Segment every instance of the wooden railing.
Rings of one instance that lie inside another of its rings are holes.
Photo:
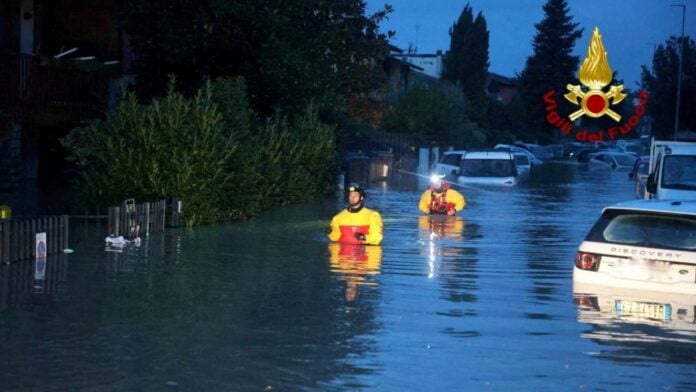
[[[7,108],[15,108],[12,110],[25,112],[43,107],[49,107],[86,109],[101,111],[105,110],[108,94],[108,84],[106,80],[93,73],[78,70],[67,60],[57,60],[52,58],[11,52],[0,52],[0,106]]]
[[[68,242],[69,220],[67,215],[61,215],[26,219],[20,219],[0,220],[0,263],[4,264],[8,263],[36,257],[36,233],[46,233],[46,251],[48,255],[60,253],[68,247]]]

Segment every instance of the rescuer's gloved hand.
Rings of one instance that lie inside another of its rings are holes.
[[[364,234],[357,232],[359,233],[355,233],[355,238],[360,241],[365,241],[366,238]]]

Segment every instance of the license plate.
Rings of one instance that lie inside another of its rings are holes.
[[[615,312],[618,317],[633,317],[645,319],[664,321],[670,321],[672,310],[670,304],[651,303],[620,300],[615,300]]]

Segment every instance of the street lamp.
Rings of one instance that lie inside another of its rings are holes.
[[[682,25],[680,43],[680,50],[678,70],[677,92],[676,103],[675,123],[674,134],[674,140],[677,141],[677,135],[679,124],[680,101],[682,74],[683,51],[684,43],[684,30],[685,14],[686,4],[673,4],[672,7],[682,7]]]

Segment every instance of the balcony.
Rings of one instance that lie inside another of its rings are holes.
[[[20,120],[29,116],[35,119],[49,118],[53,121],[74,121],[91,119],[105,111],[108,93],[108,80],[95,74],[76,69],[72,61],[10,52],[0,52],[0,109],[15,120]]]

